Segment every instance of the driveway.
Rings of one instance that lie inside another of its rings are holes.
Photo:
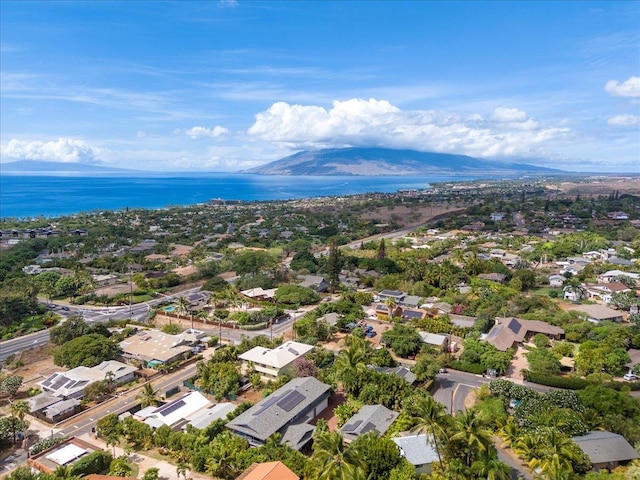
[[[527,351],[524,347],[519,346],[516,351],[510,366],[505,375],[505,377],[516,382],[524,382],[524,377],[521,370],[528,369],[529,365],[525,354]]]

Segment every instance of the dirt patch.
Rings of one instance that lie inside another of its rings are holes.
[[[239,404],[240,403],[246,401],[252,402],[254,404],[262,399],[262,392],[251,388],[236,397]]]
[[[378,220],[382,222],[394,222],[402,227],[414,226],[424,224],[432,218],[459,209],[459,207],[449,206],[445,207],[428,205],[414,205],[410,206],[395,206],[375,208],[361,214],[360,217],[367,220]]]
[[[636,195],[640,194],[640,179],[627,177],[619,178],[600,178],[596,180],[589,180],[582,182],[563,182],[559,184],[551,184],[546,186],[551,191],[555,190],[558,194],[571,197],[579,195],[585,197],[603,195],[608,195],[615,190],[621,194],[627,194]]]

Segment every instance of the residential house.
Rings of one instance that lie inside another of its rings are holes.
[[[434,463],[438,462],[438,456],[433,436],[430,434],[415,434],[406,432],[400,436],[391,438],[398,447],[402,456],[407,459],[407,461],[413,465],[418,475],[425,474],[430,474]]]
[[[119,384],[126,383],[134,379],[134,375],[138,368],[114,360],[110,360],[93,367],[80,366],[65,372],[56,372],[37,384],[39,384],[43,391],[61,399],[71,399],[69,398],[81,399],[84,395],[84,389],[90,384],[107,379],[112,374],[112,380],[114,384]]]
[[[498,273],[492,272],[494,273],[488,273],[478,274],[477,277],[481,279],[497,283],[503,283],[506,279],[506,275],[504,274]]]
[[[273,301],[275,296],[276,288],[268,289],[264,289],[260,287],[250,289],[239,292],[244,296],[251,299],[261,301]]]
[[[449,314],[451,324],[454,325],[465,328],[473,328],[477,317],[455,314]]]
[[[327,408],[331,387],[312,377],[301,377],[294,379],[229,422],[226,427],[235,433],[248,439],[249,443],[254,446],[263,445],[269,437],[276,433],[281,433],[281,443],[286,444],[297,450],[303,448],[311,439],[315,427],[308,422],[317,416]]]
[[[490,214],[490,219],[495,222],[496,221],[501,221],[503,220],[505,215],[507,215],[503,212],[494,212]]]
[[[77,437],[71,437],[43,451],[28,458],[27,462],[29,466],[44,473],[50,474],[60,467],[71,467],[79,460],[90,453],[101,450],[100,448]]]
[[[630,371],[635,365],[640,364],[640,350],[636,349],[629,349],[627,352],[630,358],[630,362],[627,363],[626,366]]]
[[[511,348],[515,348],[523,342],[530,341],[533,336],[540,333],[548,336],[553,339],[559,339],[565,334],[562,328],[554,326],[542,321],[520,319],[518,318],[508,317],[506,318],[497,318],[495,324],[483,340],[497,348],[498,350],[505,351]]]
[[[636,265],[633,261],[618,257],[611,257],[607,260],[607,264],[608,263],[619,266],[632,266]]]
[[[313,346],[293,341],[288,341],[273,349],[257,346],[246,352],[238,356],[242,363],[242,371],[245,373],[253,369],[260,374],[261,378],[266,381],[273,380],[284,374],[294,374],[294,368],[293,364],[297,359],[302,357],[314,349]]]
[[[612,470],[619,465],[623,465],[635,459],[640,458],[640,454],[629,444],[625,438],[618,434],[606,431],[593,431],[581,436],[572,437],[572,439],[585,454],[589,457],[593,469],[598,470],[605,469]]]
[[[158,428],[163,425],[169,426],[174,430],[178,430],[191,421],[191,418],[196,416],[199,412],[212,406],[211,402],[199,392],[194,391],[185,394],[174,400],[161,406],[148,406],[135,413],[134,418],[145,423],[153,428]]]
[[[629,216],[626,212],[620,211],[616,211],[612,212],[606,214],[609,219],[618,220],[626,220],[630,217]]]
[[[166,365],[182,359],[191,354],[191,347],[183,336],[166,334],[158,330],[150,329],[152,330],[143,330],[132,336],[122,341],[119,345],[122,351],[122,357],[129,363],[135,362],[147,365],[156,366],[162,364]]]
[[[603,321],[623,322],[623,313],[619,311],[610,308],[603,305],[576,305],[571,307],[571,310],[582,313],[586,316],[587,320],[596,323]]]
[[[187,423],[182,426],[182,430],[186,430],[189,425],[198,429],[204,429],[216,420],[222,419],[226,419],[229,414],[235,410],[236,405],[228,402],[224,402],[215,405],[212,407],[201,410],[190,416]]]
[[[416,375],[408,368],[401,365],[396,367],[384,367],[368,366],[371,368],[381,373],[389,375],[393,375],[401,378],[411,385],[413,385],[417,380]]]
[[[611,303],[614,293],[622,293],[631,292],[632,290],[624,284],[619,282],[609,282],[611,283],[595,284],[586,284],[585,287],[587,293],[590,300],[600,300],[607,304]]]
[[[608,283],[616,281],[621,277],[625,277],[629,279],[633,280],[637,282],[640,280],[640,274],[622,271],[620,270],[612,270],[605,272],[598,276],[598,281],[601,283]]]
[[[56,423],[72,416],[81,410],[81,400],[74,398],[65,400],[61,400],[43,409],[40,415],[36,415],[40,418],[50,423]]]
[[[439,348],[442,350],[446,350],[448,346],[449,339],[448,335],[437,334],[420,331],[419,334],[423,343]]]
[[[299,477],[293,472],[283,463],[279,461],[273,461],[275,462],[257,463],[253,464],[239,476],[235,480],[299,480]]]
[[[321,293],[326,292],[329,286],[328,282],[324,278],[320,276],[306,275],[301,275],[302,281],[297,285],[309,288]]]
[[[558,274],[554,274],[549,276],[549,285],[552,287],[562,287],[567,279],[562,275]]]
[[[357,413],[350,418],[339,430],[343,437],[345,442],[349,443],[354,440],[359,436],[371,431],[376,432],[379,436],[384,434],[400,414],[381,405],[363,405]]]

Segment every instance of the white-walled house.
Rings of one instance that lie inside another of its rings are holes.
[[[284,374],[289,374],[293,373],[293,363],[299,358],[304,356],[314,349],[313,346],[293,341],[288,341],[273,349],[257,346],[250,350],[238,356],[242,363],[242,370],[244,374],[252,368],[261,375],[262,379],[266,381],[273,380]]]

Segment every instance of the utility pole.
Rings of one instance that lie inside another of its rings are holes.
[[[128,266],[129,270],[129,272],[130,280],[129,278],[130,287],[129,308],[129,318],[131,321],[132,315],[132,304],[133,290],[132,269],[130,265]]]

